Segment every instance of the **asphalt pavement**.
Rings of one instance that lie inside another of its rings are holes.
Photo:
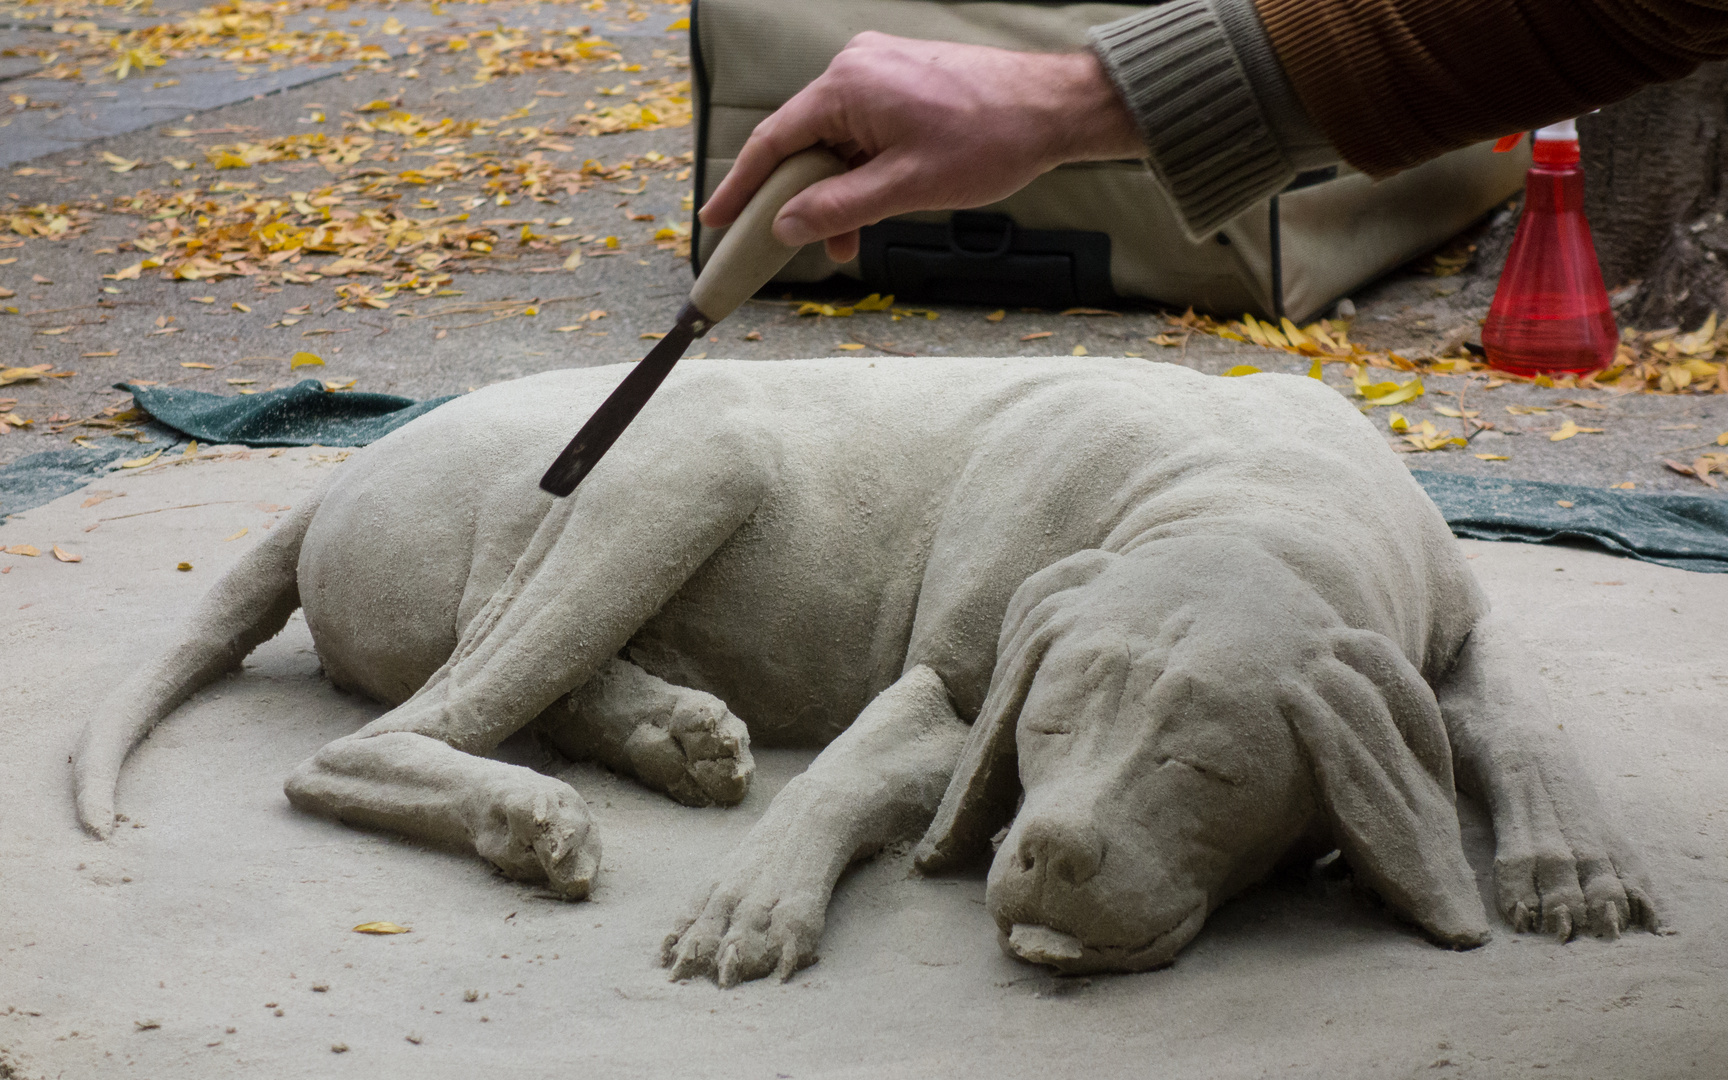
[[[113,383],[147,381],[226,394],[252,392],[315,376],[331,386],[429,398],[553,368],[634,361],[670,323],[691,282],[688,249],[693,145],[683,4],[296,4],[225,55],[141,55],[161,62],[115,80],[124,45],[152,25],[222,16],[184,0],[150,8],[64,3],[56,7],[0,2],[0,98],[0,348],[0,367],[41,369],[0,389],[0,464],[80,438],[88,446],[136,430]],[[1715,490],[1670,468],[1712,451],[1728,420],[1722,393],[1665,395],[1554,387],[1427,371],[1423,397],[1369,413],[1413,467],[1710,494]],[[1136,355],[1217,373],[1242,364],[1302,375],[1308,358],[1184,330],[1161,311],[1125,304],[1103,315],[929,304],[846,316],[799,313],[813,300],[836,309],[864,294],[854,283],[758,296],[690,353],[763,360],[824,355]],[[1439,278],[1423,259],[1354,296],[1353,340],[1414,357],[1471,334],[1493,292],[1494,259],[1480,258],[1461,273]],[[271,262],[220,254],[222,231],[270,200],[318,202],[339,241],[322,253]],[[422,242],[388,267],[380,245],[343,244],[344,229],[398,229],[438,220],[451,236]],[[1387,423],[1395,410],[1412,430],[1471,435],[1469,445],[1420,452]],[[66,41],[101,42],[77,78],[44,78],[80,55]],[[1324,378],[1357,401],[1348,363],[1329,363]],[[356,251],[359,271],[323,272]],[[1410,374],[1370,368],[1373,379],[1409,380]],[[188,273],[163,280],[202,246]]]

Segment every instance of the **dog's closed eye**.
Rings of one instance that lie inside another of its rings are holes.
[[[1208,765],[1189,759],[1174,757],[1166,757],[1158,761],[1158,767],[1175,766],[1189,770],[1205,778],[1234,787],[1240,783],[1239,779]]]

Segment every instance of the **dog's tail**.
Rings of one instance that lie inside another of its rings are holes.
[[[176,643],[165,653],[126,678],[84,728],[74,755],[75,800],[81,825],[94,836],[104,839],[113,828],[116,785],[125,758],[155,725],[196,692],[239,664],[254,648],[279,632],[300,604],[297,571],[302,542],[326,487],[322,484],[229,571],[203,599]]]

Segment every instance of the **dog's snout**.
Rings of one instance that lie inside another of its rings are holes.
[[[1021,870],[1028,874],[1040,874],[1068,886],[1079,886],[1096,876],[1102,864],[1104,853],[1103,840],[1094,829],[1080,822],[1041,818],[1028,823],[1022,831],[1016,854]]]

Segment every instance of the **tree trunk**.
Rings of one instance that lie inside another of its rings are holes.
[[[1664,326],[1697,327],[1713,309],[1728,313],[1728,64],[1711,64],[1678,82],[1654,86],[1578,121],[1586,176],[1586,206],[1605,280],[1612,291],[1640,281],[1637,291],[1616,311],[1622,324],[1649,329]]]

